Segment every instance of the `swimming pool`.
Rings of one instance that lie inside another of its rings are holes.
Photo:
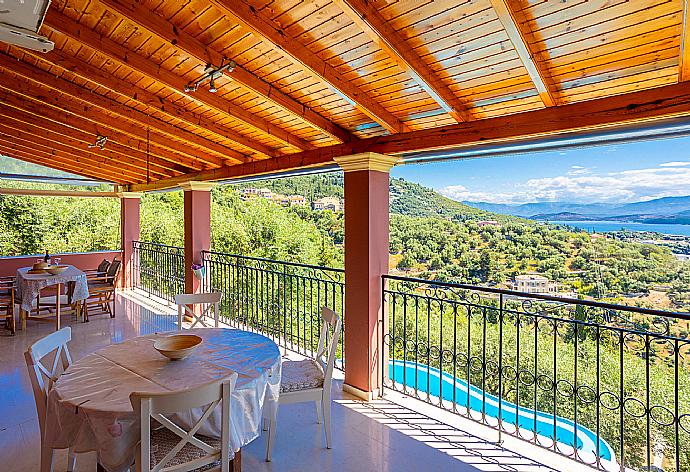
[[[462,407],[467,407],[468,397],[468,387],[467,383],[435,368],[409,361],[389,360],[389,376],[396,382],[430,394],[450,401],[454,400],[453,395],[455,392],[455,402]],[[542,436],[554,439],[554,415],[518,406],[503,399],[501,403],[501,416],[504,423],[517,424],[520,428],[534,432]],[[469,385],[469,408],[480,413],[483,405],[487,416],[497,419],[499,412],[499,398],[471,385]],[[555,419],[556,441],[572,448],[575,442],[575,422],[557,415]],[[578,423],[576,446],[580,454],[586,454],[595,457],[597,436],[594,432]],[[611,447],[601,438],[599,438],[599,455],[602,460],[615,462],[615,454]]]

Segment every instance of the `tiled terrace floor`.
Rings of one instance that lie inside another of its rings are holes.
[[[264,462],[265,442],[262,436],[243,449],[243,471],[336,471],[340,472],[393,471],[533,471],[537,470],[562,471],[579,469],[576,464],[524,443],[516,442],[500,447],[487,440],[497,434],[472,423],[454,427],[433,418],[438,416],[431,410],[418,409],[409,401],[381,400],[369,403],[360,402],[342,392],[341,380],[334,383],[333,428],[334,449],[326,450],[312,404],[284,405],[280,410],[272,463]],[[23,354],[31,343],[52,331],[54,325],[29,321],[27,331],[19,331],[15,337],[0,329],[0,471],[25,472],[39,471],[39,434],[34,402]],[[94,315],[89,323],[78,323],[73,319],[64,320],[73,328],[70,349],[75,360],[103,346],[142,334],[173,329],[175,318],[169,308],[146,302],[133,293],[117,296],[116,319]],[[78,455],[78,471],[95,471],[95,453]],[[60,472],[66,469],[66,452],[56,454],[55,471]]]

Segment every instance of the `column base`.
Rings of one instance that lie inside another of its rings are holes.
[[[368,402],[372,401],[374,399],[380,397],[378,388],[371,392],[365,391],[358,388],[349,384],[343,383],[343,391],[352,395],[356,397],[361,400]]]

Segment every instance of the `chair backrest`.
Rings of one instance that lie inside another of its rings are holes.
[[[190,471],[221,460],[221,472],[229,472],[230,448],[230,408],[231,396],[238,374],[234,373],[229,377],[198,387],[179,392],[151,393],[133,392],[129,398],[135,413],[140,416],[141,432],[141,441],[137,453],[137,471],[146,472],[155,472],[163,470],[167,472]],[[151,466],[151,417],[181,439],[158,463]],[[203,426],[219,404],[222,404],[221,419],[221,448],[215,448],[196,437],[195,433]],[[187,431],[164,416],[203,407],[203,413],[197,422]],[[203,451],[205,455],[188,462],[167,467],[166,466],[188,443]]]
[[[175,297],[175,302],[178,306],[178,330],[182,331],[182,324],[185,314],[192,319],[192,323],[190,329],[196,327],[197,323],[204,327],[208,327],[204,318],[210,315],[211,309],[213,312],[214,327],[219,327],[219,304],[222,296],[221,292],[213,292],[209,293],[189,294],[177,294]],[[199,309],[195,310],[194,306],[199,306]]]
[[[34,395],[41,433],[44,433],[47,402],[48,394],[60,374],[72,364],[72,359],[67,345],[71,340],[71,327],[65,327],[37,341],[25,352],[25,358]],[[42,361],[53,352],[52,366],[46,367]]]
[[[97,270],[97,272],[102,273],[107,273],[108,270],[111,264],[107,259],[105,259],[98,265]]]
[[[108,268],[107,273],[108,278],[111,278],[113,282],[114,282],[118,275],[121,267],[121,262],[120,260],[116,258],[110,264]]]
[[[315,359],[322,367],[324,371],[325,385],[329,384],[331,379],[337,352],[337,349],[341,333],[342,324],[341,319],[336,312],[326,307],[322,307],[321,314],[321,326],[318,346]]]

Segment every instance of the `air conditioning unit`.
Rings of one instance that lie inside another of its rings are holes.
[[[3,42],[21,47],[43,52],[47,52],[53,49],[54,43],[46,38],[38,34],[43,22],[46,13],[50,4],[50,0],[0,0],[0,42]]]

